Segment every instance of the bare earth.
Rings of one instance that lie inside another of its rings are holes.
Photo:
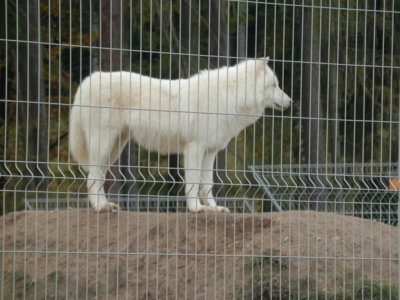
[[[374,281],[381,285],[395,285],[398,281],[398,237],[397,228],[380,223],[353,217],[324,213],[300,211],[258,214],[216,214],[119,212],[112,214],[103,213],[99,214],[91,210],[65,210],[59,211],[19,212],[0,217],[0,298],[7,299],[56,297],[69,298],[95,298],[164,299],[168,298],[179,299],[240,299],[257,299],[261,296],[286,299],[293,297],[306,298],[316,294],[351,296],[357,296],[358,282]]]

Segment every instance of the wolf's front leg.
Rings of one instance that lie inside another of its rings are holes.
[[[185,192],[187,199],[187,207],[190,212],[197,212],[204,211],[206,205],[202,205],[198,196],[199,191],[200,177],[201,167],[202,161],[204,154],[204,147],[196,143],[189,143],[184,152],[185,181]]]
[[[217,206],[217,205],[212,193],[213,183],[214,185],[213,178],[213,167],[215,159],[217,153],[216,149],[211,151],[209,150],[205,152],[203,160],[201,174],[201,181],[202,187],[199,193],[200,197],[205,205],[206,205],[211,209],[220,212],[229,212],[229,209],[223,206]]]
[[[199,187],[202,180],[202,174],[203,162],[205,158],[210,165],[210,160],[212,160],[211,165],[211,172],[207,172],[211,174],[211,182],[212,180],[212,170],[213,158],[207,156],[205,147],[196,143],[192,143],[187,146],[184,153],[185,159],[185,191],[186,193],[188,210],[192,212],[213,211],[229,211],[225,207],[217,206],[214,199],[210,199],[207,201],[207,205],[201,204],[199,196]],[[212,187],[212,183],[207,185]],[[215,152],[213,156],[215,158]],[[206,193],[208,194],[208,190]]]

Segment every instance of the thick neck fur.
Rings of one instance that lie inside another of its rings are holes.
[[[206,86],[215,91],[218,91],[218,95],[215,96],[221,104],[226,104],[229,112],[241,115],[251,114],[252,115],[256,114],[261,115],[265,108],[264,79],[264,72],[267,66],[266,61],[254,60],[246,60],[234,66],[221,68],[212,70],[204,70],[188,79],[186,84],[189,84],[191,89],[197,90],[199,86]],[[206,97],[200,97],[199,102],[209,98],[208,94]],[[208,91],[198,91],[200,95]]]

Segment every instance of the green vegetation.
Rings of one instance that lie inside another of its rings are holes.
[[[263,298],[274,299],[308,299],[312,300],[323,299],[331,300],[336,299],[386,299],[394,300],[398,299],[398,286],[362,278],[362,274],[354,274],[355,281],[347,280],[344,286],[340,280],[335,281],[338,285],[324,292],[312,276],[307,277],[307,273],[302,272],[298,273],[298,266],[286,258],[281,257],[279,250],[271,250],[265,252],[264,256],[250,259],[246,258],[243,267],[244,277],[244,281],[237,285],[235,292],[235,299],[259,299]]]
[[[68,149],[68,118],[70,106],[78,83],[94,70],[121,69],[158,77],[175,79],[184,78],[201,70],[234,63],[245,57],[269,57],[284,90],[293,96],[294,104],[292,109],[283,113],[267,110],[264,117],[248,128],[230,143],[225,154],[224,173],[225,189],[228,196],[263,198],[263,193],[252,176],[245,172],[247,165],[260,164],[366,162],[396,162],[398,158],[400,89],[400,42],[398,38],[400,25],[399,2],[392,0],[371,1],[303,1],[304,7],[296,1],[276,1],[272,3],[221,1],[219,6],[209,5],[209,1],[122,1],[120,7],[112,11],[118,34],[103,26],[107,21],[107,1],[29,1],[30,9],[14,0],[1,1],[0,50],[0,166],[3,202],[0,206],[0,213],[23,208],[21,200],[26,197],[41,197],[42,193],[62,197],[84,195],[86,189],[83,179],[84,174],[71,161]],[[182,185],[171,180],[168,158],[139,149],[129,162],[133,174],[136,179],[134,190],[144,194],[183,194]],[[122,182],[115,185],[114,192],[124,190],[123,174],[127,174],[126,168],[114,169],[114,177]],[[31,61],[37,61],[37,67],[26,68]],[[114,42],[101,40],[108,36],[114,38]],[[28,39],[41,42],[27,45]],[[34,86],[28,85],[27,78],[35,82]],[[109,53],[109,47],[119,50]]]

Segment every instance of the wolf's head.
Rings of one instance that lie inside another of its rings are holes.
[[[268,65],[269,56],[268,58],[256,59],[255,64],[256,84],[258,93],[262,93],[262,96],[259,94],[264,100],[264,104],[266,108],[271,108],[277,110],[283,110],[287,108],[291,105],[292,100],[287,94],[283,92],[279,86],[279,82],[275,74],[272,70]]]

